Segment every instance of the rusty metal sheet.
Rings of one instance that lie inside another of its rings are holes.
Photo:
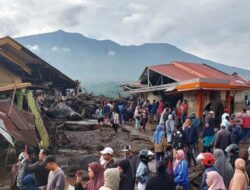
[[[17,109],[15,105],[12,107],[10,116],[7,116],[11,103],[10,99],[6,100],[7,99],[3,100],[0,100],[0,117],[4,122],[6,128],[9,134],[15,139],[19,142],[32,146],[36,146],[37,145],[37,141],[35,127],[33,114],[23,111]]]

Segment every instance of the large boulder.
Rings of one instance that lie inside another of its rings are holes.
[[[81,115],[73,110],[72,108],[68,106],[64,103],[62,102],[60,102],[48,110],[47,111],[47,115],[53,118],[60,119],[77,120],[81,120],[83,119]]]
[[[100,162],[99,157],[95,156],[97,155],[91,154],[89,155],[85,155],[71,158],[68,160],[68,164],[67,175],[70,176],[75,176],[75,172],[78,170],[80,170],[87,171],[88,169],[88,164],[90,164],[92,162]]]

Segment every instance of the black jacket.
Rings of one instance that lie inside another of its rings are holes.
[[[149,179],[148,184],[147,182],[146,189],[144,190],[174,190],[174,183],[172,178],[166,173],[165,175],[157,175]]]

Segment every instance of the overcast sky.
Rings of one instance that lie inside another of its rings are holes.
[[[55,31],[61,29],[70,32],[77,32],[89,37],[97,39],[109,39],[123,45],[140,44],[151,42],[154,43],[169,43],[176,46],[185,51],[210,60],[226,64],[250,69],[250,0],[135,0],[131,1],[127,0],[0,0],[0,37],[8,35],[14,37]]]

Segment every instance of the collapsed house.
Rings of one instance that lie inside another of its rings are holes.
[[[181,62],[174,61],[168,64],[149,66],[145,68],[139,79],[139,81],[128,84],[122,85],[122,88],[131,94],[139,96],[141,98],[151,100],[149,101],[163,99],[174,108],[178,100],[187,100],[189,104],[189,113],[194,112],[201,120],[203,117],[203,112],[206,105],[211,105],[211,106],[215,112],[215,117],[220,117],[222,108],[226,108],[231,111],[229,113],[241,112],[248,99],[247,89],[248,91],[250,88],[250,82],[237,75],[237,73],[230,75],[205,64]]]
[[[5,37],[0,39],[0,133],[13,145],[12,136],[15,142],[21,143],[25,145],[35,146],[39,145],[43,147],[49,147],[49,137],[45,126],[41,117],[39,108],[33,95],[33,91],[55,89],[60,92],[65,93],[67,89],[76,89],[79,87],[79,83],[74,81],[39,57],[10,37]]]

